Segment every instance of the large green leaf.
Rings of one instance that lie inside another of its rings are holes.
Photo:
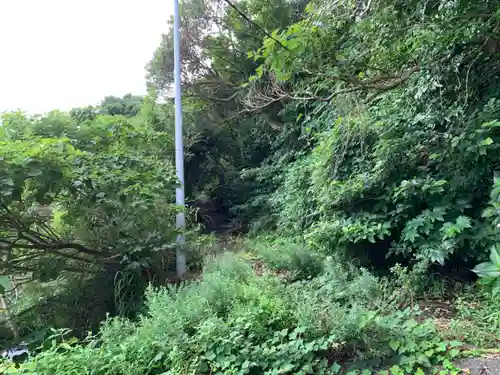
[[[486,262],[479,264],[472,270],[480,277],[500,277],[500,267],[499,267],[495,264],[493,264],[489,262]]]
[[[495,265],[500,269],[500,251],[498,246],[494,246],[491,250],[490,257],[491,262]]]

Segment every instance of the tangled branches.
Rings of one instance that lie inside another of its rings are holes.
[[[35,213],[29,214],[19,214],[3,204],[0,208],[0,222],[2,229],[0,233],[0,274],[25,273],[39,272],[41,263],[49,257],[52,265],[57,267],[64,271],[79,273],[87,272],[81,265],[89,266],[116,263],[109,252],[93,250],[79,243],[75,243],[67,240],[52,227],[49,222]]]
[[[399,86],[420,70],[420,66],[416,65],[395,75],[382,75],[369,79],[361,80],[354,76],[350,77],[325,77],[336,87],[333,91],[326,95],[319,95],[317,90],[313,92],[309,90],[293,89],[292,85],[286,82],[279,82],[273,74],[269,74],[267,79],[253,82],[246,94],[241,98],[241,102],[246,112],[259,111],[275,103],[290,100],[329,102],[340,95],[356,92],[370,92],[365,98],[366,102],[370,101],[380,94],[395,88]],[[339,82],[343,85],[340,88]]]

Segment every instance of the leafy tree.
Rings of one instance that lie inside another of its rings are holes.
[[[125,94],[122,98],[114,96],[108,96],[103,99],[99,106],[100,110],[100,113],[110,115],[120,115],[128,117],[132,117],[136,116],[139,112],[143,101],[143,97],[139,96],[134,96],[130,94]]]
[[[248,79],[253,75],[259,64],[248,56],[248,52],[258,48],[267,34],[278,27],[285,27],[302,17],[305,1],[271,3],[266,1],[230,2],[189,0],[181,5],[181,42],[184,100],[184,124],[188,127],[187,142],[187,163],[186,167],[188,196],[197,201],[199,197],[216,202],[217,211],[225,216],[227,221],[239,229],[244,228],[252,215],[242,207],[248,199],[268,187],[260,187],[261,182],[249,177],[242,178],[242,169],[252,169],[260,165],[271,153],[273,139],[278,135],[283,123],[279,113],[284,106],[277,101],[270,112],[246,107],[247,95],[251,95],[247,88]],[[171,34],[166,34],[148,67],[148,83],[161,97],[170,87],[173,82],[173,42]],[[210,32],[212,25],[215,32]]]
[[[91,122],[77,125],[65,114],[53,112],[42,118],[25,118],[20,124],[18,115],[13,122],[10,114],[4,118],[4,132],[23,139],[5,139],[0,142],[2,158],[0,164],[1,216],[2,272],[8,274],[12,272],[28,272],[43,280],[54,279],[60,271],[87,272],[100,267],[116,267],[133,254],[165,250],[175,236],[173,225],[176,209],[173,203],[175,176],[173,167],[163,154],[160,146],[171,139],[168,135],[150,130],[142,125],[135,125],[123,117],[98,116]],[[58,228],[55,229],[53,212],[58,212]]]

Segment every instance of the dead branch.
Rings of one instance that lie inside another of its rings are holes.
[[[317,95],[308,91],[294,93],[290,93],[285,89],[283,84],[279,82],[270,74],[267,80],[254,85],[248,92],[242,103],[245,109],[243,112],[259,111],[277,102],[288,100],[293,100],[308,101],[312,100],[325,102],[329,102],[339,95],[368,90],[374,91],[373,94],[367,97],[366,101],[369,101],[379,94],[393,89],[399,86],[412,76],[412,75],[420,70],[420,66],[417,65],[409,69],[398,74],[392,75],[381,75],[377,77],[365,80],[361,80],[356,77],[344,77],[340,76],[328,78],[334,81],[340,81],[352,86],[339,89],[326,96]]]

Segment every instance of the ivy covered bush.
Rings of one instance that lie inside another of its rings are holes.
[[[189,97],[186,101],[190,123],[202,136],[193,140],[188,167],[193,194],[201,193],[214,200],[230,222],[239,222],[241,230],[270,231],[299,238],[318,251],[329,255],[337,254],[366,266],[386,270],[398,261],[412,264],[419,262],[447,269],[471,269],[488,258],[490,246],[498,240],[490,219],[481,215],[487,206],[499,160],[499,17],[497,1],[385,1],[268,1],[209,2],[186,0],[183,9],[184,68],[193,73],[182,78]],[[172,39],[166,35],[149,67],[149,82],[161,93],[172,81]],[[216,24],[220,32],[210,36],[203,33],[203,25]],[[203,58],[211,59],[211,69],[206,69]],[[232,45],[222,52],[221,46]]]
[[[320,1],[309,3],[301,20],[275,32],[251,57],[260,64],[251,86],[258,92],[258,82],[273,82],[268,96],[282,99],[283,134],[293,128],[298,142],[288,150],[288,160],[283,158],[284,144],[261,168],[262,173],[275,165],[282,169],[271,200],[279,230],[303,237],[309,245],[327,253],[337,253],[368,266],[386,268],[398,260],[427,262],[454,267],[470,267],[488,257],[490,245],[497,240],[490,221],[482,215],[488,203],[499,158],[499,126],[498,55],[495,48],[498,42],[498,6],[497,2],[426,1],[370,1],[365,10],[356,2],[329,3]],[[294,124],[286,121],[289,112],[293,113]]]

